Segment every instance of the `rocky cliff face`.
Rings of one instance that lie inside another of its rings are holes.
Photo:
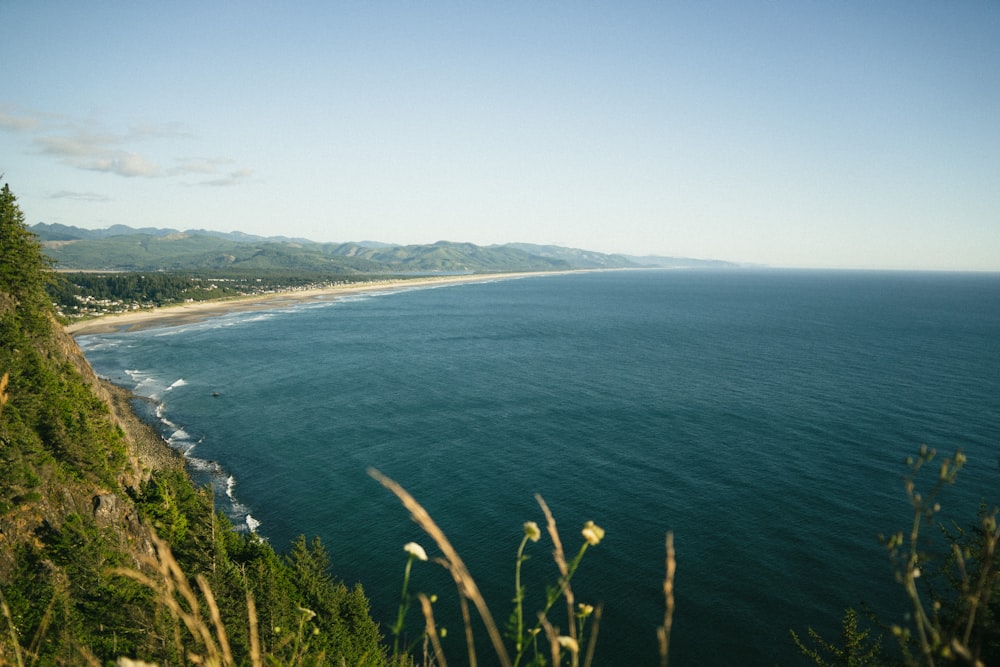
[[[40,535],[61,529],[66,516],[74,515],[93,517],[108,542],[129,555],[128,559],[137,566],[152,552],[149,530],[141,521],[133,499],[154,471],[183,470],[183,461],[151,427],[141,421],[130,408],[132,397],[129,392],[97,377],[74,340],[54,321],[52,337],[47,345],[40,345],[44,355],[55,367],[64,369],[68,376],[59,378],[58,384],[63,387],[78,383],[95,397],[94,410],[88,421],[107,422],[109,433],[116,434],[124,444],[124,455],[118,465],[113,480],[96,479],[91,475],[58,465],[43,454],[33,457],[18,449],[21,444],[9,436],[4,443],[4,456],[8,459],[19,459],[31,467],[21,493],[13,495],[11,510],[0,516],[0,580],[5,579],[15,564],[18,545],[38,544]],[[101,427],[92,423],[90,429],[97,430]]]

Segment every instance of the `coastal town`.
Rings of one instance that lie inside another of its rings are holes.
[[[100,288],[94,290],[95,280],[100,280],[100,274],[62,274],[59,280],[67,284],[50,290],[53,307],[60,318],[71,323],[104,316],[149,311],[160,307],[230,299],[271,296],[281,294],[329,289],[351,285],[371,284],[376,281],[329,280],[305,282],[254,278],[250,279],[221,277],[207,278],[188,277],[191,285],[174,291],[162,289],[151,294],[134,283],[123,285],[121,280],[100,282]],[[137,277],[141,281],[148,281],[144,274]],[[79,280],[80,275],[88,275],[86,281]],[[119,279],[123,274],[110,274]]]

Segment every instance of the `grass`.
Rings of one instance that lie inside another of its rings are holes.
[[[557,576],[533,622],[526,621],[521,573],[526,544],[542,540],[543,532],[535,522],[524,522],[524,535],[516,551],[513,608],[504,632],[458,551],[422,505],[399,484],[374,469],[368,473],[398,499],[443,555],[432,560],[416,542],[404,546],[407,557],[398,615],[392,627],[394,646],[387,663],[398,666],[448,666],[434,614],[435,597],[408,591],[412,564],[427,561],[443,566],[453,576],[463,617],[467,664],[475,667],[480,661],[510,667],[551,665],[592,666],[600,627],[602,607],[577,602],[571,581],[587,551],[600,545],[605,532],[591,520],[582,525],[579,548],[569,551],[553,514],[541,496],[535,496],[543,515]],[[938,524],[939,492],[953,482],[966,461],[961,452],[942,461],[934,472],[935,482],[926,495],[917,489],[917,474],[931,466],[936,453],[924,447],[911,461],[904,486],[914,514],[909,529],[890,536],[885,542],[911,606],[909,627],[891,627],[900,644],[900,657],[888,657],[850,609],[845,617],[840,644],[827,641],[809,629],[810,647],[793,632],[792,637],[804,656],[821,666],[902,664],[932,666],[945,663],[981,666],[990,662],[990,642],[997,642],[996,607],[992,598],[1000,580],[997,564],[1000,531],[995,512],[984,512],[971,537],[951,540],[951,552],[946,562],[954,595],[941,595],[927,584],[933,558],[922,550],[921,536],[925,526]],[[254,598],[248,593],[246,599],[250,644],[248,656],[234,656],[222,613],[205,576],[188,577],[175,559],[167,542],[153,535],[154,552],[143,571],[117,568],[114,573],[140,582],[153,591],[164,614],[164,664],[270,667],[330,664],[323,652],[309,648],[309,627],[315,612],[302,608],[299,627],[285,633],[278,645],[263,648]],[[6,623],[6,636],[0,635],[0,666],[35,667],[44,633],[56,631],[46,622],[29,641],[19,636],[6,601],[0,596],[0,610]],[[674,581],[677,566],[672,533],[665,534],[664,615],[657,630],[660,664],[667,667],[675,608]],[[410,646],[400,645],[410,605],[418,602],[423,628]],[[101,665],[85,646],[74,647],[78,664]],[[488,648],[477,646],[473,611],[486,631]],[[118,665],[145,664],[122,658]],[[5,395],[0,379],[0,410]]]
[[[544,607],[537,614],[537,623],[525,630],[523,610],[524,591],[520,583],[521,566],[525,559],[523,552],[528,541],[538,541],[541,536],[539,527],[531,521],[524,523],[524,535],[517,551],[515,570],[515,592],[511,628],[505,637],[512,645],[508,646],[483,595],[465,564],[445,534],[422,506],[402,486],[375,469],[370,469],[369,474],[398,498],[409,512],[411,517],[436,544],[444,556],[434,560],[451,573],[458,591],[463,618],[469,664],[474,667],[479,663],[468,602],[476,609],[489,637],[493,657],[504,667],[569,664],[573,667],[593,665],[602,607],[577,603],[571,582],[588,548],[598,546],[604,537],[604,530],[590,520],[581,529],[582,543],[573,557],[568,559],[555,518],[542,497],[536,494],[536,499],[546,519],[546,531],[553,545],[552,556],[559,574],[556,585],[549,588]],[[674,607],[673,587],[676,564],[672,533],[666,535],[666,570],[664,583],[665,611],[663,625],[657,629],[661,665],[667,666]],[[433,615],[432,600],[422,593],[419,597],[424,618],[424,664],[447,665]],[[411,554],[407,566],[397,623],[393,632],[400,633],[407,606],[407,585],[410,565],[415,558],[408,548]],[[560,598],[564,602],[566,611],[566,631],[562,630],[549,615]],[[588,639],[585,632],[589,620],[591,628]],[[428,643],[434,653],[427,654]],[[396,660],[404,658],[397,653]]]

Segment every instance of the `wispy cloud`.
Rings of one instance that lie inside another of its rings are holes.
[[[111,201],[110,197],[99,193],[89,192],[78,192],[66,190],[62,190],[57,192],[49,194],[47,198],[54,199],[67,199],[79,201],[94,202],[104,202]]]
[[[137,124],[124,131],[113,131],[96,122],[75,120],[60,116],[0,104],[0,129],[25,135],[35,154],[52,157],[62,164],[73,168],[110,174],[128,178],[173,178],[194,174],[218,177],[203,181],[203,185],[226,186],[244,182],[252,174],[250,169],[233,170],[222,176],[224,168],[232,168],[234,161],[226,157],[196,158],[186,157],[160,161],[140,147],[145,142],[188,141],[197,139],[183,124],[176,122]]]
[[[0,109],[0,128],[16,132],[29,132],[35,130],[42,124],[38,118],[28,115],[8,112]]]
[[[196,137],[184,127],[184,125],[178,122],[168,122],[157,124],[144,123],[132,127],[125,136],[126,139],[133,140],[158,139],[169,138],[192,139]]]
[[[124,149],[123,145],[129,143],[126,136],[80,127],[75,127],[62,134],[44,135],[35,137],[35,144],[41,153],[57,157],[62,163],[76,168],[113,174],[128,177],[157,177],[163,174],[162,168],[152,160],[140,154]]]
[[[247,182],[253,176],[253,171],[248,169],[241,169],[230,173],[224,177],[202,181],[200,185],[219,187],[226,187],[241,184]]]
[[[217,174],[222,166],[233,164],[233,160],[222,157],[209,158],[193,157],[189,157],[178,160],[172,172],[179,174]]]
[[[115,152],[91,159],[77,162],[73,165],[88,170],[109,173],[126,177],[146,177],[151,178],[163,175],[161,167],[157,164],[140,155],[126,152]]]

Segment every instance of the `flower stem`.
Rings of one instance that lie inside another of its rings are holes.
[[[414,556],[410,555],[407,560],[404,572],[404,576],[398,612],[396,621],[392,628],[392,632],[394,636],[394,655],[399,656],[399,641],[403,628],[405,617],[409,607],[409,601],[407,592],[411,569]]]
[[[529,538],[526,534],[520,543],[517,554],[515,573],[515,598],[514,598],[516,614],[516,650],[519,655],[522,651],[523,645],[523,607],[524,591],[521,585],[521,566],[525,558],[523,554],[525,547]]]

